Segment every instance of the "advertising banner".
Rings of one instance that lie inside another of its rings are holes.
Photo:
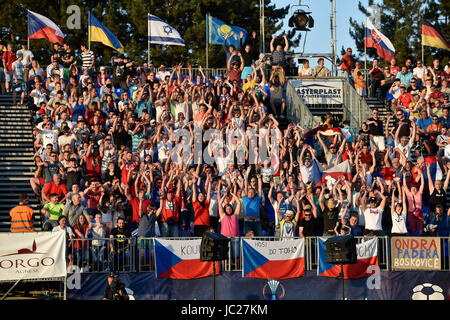
[[[280,280],[248,278],[242,276],[241,271],[223,272],[216,278],[216,300],[246,300],[342,300],[342,283],[334,278],[324,277],[318,277],[315,271],[306,271],[304,277]],[[444,300],[448,299],[449,290],[448,271],[437,272],[409,271],[383,272],[372,270],[369,277],[350,280],[345,280],[345,290],[344,294],[346,300]],[[188,280],[157,278],[154,272],[145,272],[143,273],[126,273],[120,274],[120,280],[136,300],[212,300],[213,292],[210,277]],[[107,274],[103,273],[91,274],[84,272],[81,276],[80,286],[76,288],[69,287],[67,294],[68,300],[102,300],[107,284]]]
[[[324,104],[338,105],[343,103],[343,85],[342,80],[338,79],[296,79],[291,81],[292,85],[299,96],[307,105]]]
[[[37,279],[46,278],[65,277],[67,272],[66,265],[66,240],[64,232],[26,232],[24,233],[0,233],[0,280],[5,281],[12,281],[22,279]]]

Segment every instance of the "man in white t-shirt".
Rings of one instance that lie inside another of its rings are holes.
[[[166,77],[169,76],[169,78],[171,74],[170,72],[166,70],[165,65],[161,64],[159,70],[156,74],[156,78],[160,81],[164,82]]]
[[[33,101],[36,107],[39,107],[41,102],[47,103],[48,102],[46,93],[44,89],[45,88],[42,88],[41,82],[36,82],[35,85],[35,89],[32,90],[30,94],[31,97],[33,97]]]
[[[22,61],[23,61],[23,57],[22,52],[18,51],[16,55],[17,59],[12,64],[12,73],[13,77],[14,91],[18,93],[21,93],[21,99],[20,104],[23,104],[26,88],[25,90],[24,75],[24,67]],[[14,105],[15,103],[15,96],[14,98]]]
[[[62,65],[58,64],[57,60],[55,60],[46,68],[47,78],[54,78],[52,77],[56,74],[61,78],[65,77],[64,76],[64,69]]]
[[[365,192],[363,197],[361,203],[363,209],[365,221],[365,225],[364,236],[382,236],[383,233],[382,228],[382,217],[386,201],[386,198],[381,191],[376,190],[373,195],[369,198],[368,203],[369,201],[369,207],[367,207],[367,192]],[[378,195],[382,199],[380,204],[381,205],[377,206],[377,200],[374,195]]]
[[[28,81],[28,71],[31,67],[31,63],[33,59],[34,55],[33,54],[30,50],[28,50],[26,42],[21,45],[21,49],[16,52],[21,52],[23,57],[23,61],[22,61],[24,68],[24,77],[25,85],[27,85]]]
[[[300,66],[298,69],[298,75],[299,77],[312,76],[312,69],[309,65],[309,61],[305,59],[303,62],[303,66]]]
[[[426,83],[425,82],[425,78],[427,73],[427,69],[423,64],[422,60],[418,60],[417,62],[417,66],[413,69],[413,76],[421,80],[422,84]]]
[[[58,151],[58,139],[59,129],[52,130],[44,129],[40,132],[42,132],[42,144],[45,146],[49,144],[52,144],[53,146],[53,151],[56,152]]]
[[[172,145],[170,141],[169,140],[167,135],[163,135],[161,143],[160,141],[157,146],[158,158],[160,162],[165,162],[169,157],[170,153],[172,149]]]

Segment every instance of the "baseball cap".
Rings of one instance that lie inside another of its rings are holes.
[[[287,210],[285,214],[285,216],[292,216],[293,218],[294,214],[294,211],[290,210]]]
[[[311,209],[311,205],[307,204],[309,205],[305,205],[303,209],[305,210],[303,211],[310,211]]]

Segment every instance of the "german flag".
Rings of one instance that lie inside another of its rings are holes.
[[[427,46],[435,47],[445,49],[450,51],[450,44],[438,30],[438,29],[432,26],[427,20],[423,20],[422,25],[422,45]]]

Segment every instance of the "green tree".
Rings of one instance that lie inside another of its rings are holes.
[[[147,60],[147,12],[157,16],[175,28],[184,39],[186,46],[173,46],[151,45],[151,53],[153,62],[157,65],[164,63],[169,66],[181,61],[189,62],[193,65],[205,65],[206,30],[205,19],[207,13],[227,23],[245,28],[250,35],[252,31],[256,31],[259,38],[259,0],[242,1],[226,0],[126,0],[122,1],[102,0],[97,1],[89,0],[61,0],[53,1],[43,0],[38,2],[30,0],[5,2],[0,13],[0,19],[3,23],[1,34],[3,41],[13,41],[18,46],[19,42],[27,42],[27,8],[43,15],[55,22],[66,36],[65,39],[78,55],[81,43],[88,44],[88,11],[90,10],[95,17],[114,33],[124,46],[126,54],[133,59],[140,63]],[[267,52],[272,34],[279,32],[283,26],[282,22],[284,17],[289,13],[289,6],[277,9],[273,0],[265,0],[265,43]],[[52,48],[52,44],[45,40],[30,40],[30,47],[34,54],[42,64],[48,63]],[[114,50],[98,42],[91,42],[91,49],[96,53],[98,64],[108,64],[111,56],[118,53]],[[66,22],[69,15],[66,11],[69,5],[78,5],[81,10],[81,30],[68,30]],[[209,52],[209,67],[224,67],[224,59],[225,55],[220,45],[210,45]],[[301,36],[290,30],[288,37],[291,46],[297,46]],[[256,47],[259,48],[259,39]]]

